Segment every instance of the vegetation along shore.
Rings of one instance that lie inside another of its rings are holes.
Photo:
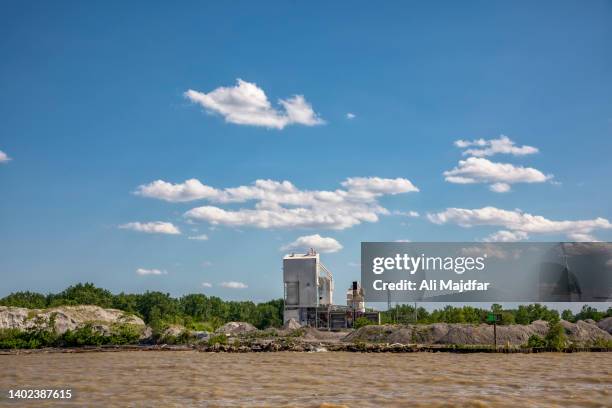
[[[413,352],[418,351],[491,352],[586,351],[612,351],[612,308],[602,311],[585,305],[577,315],[568,310],[561,313],[538,304],[520,306],[516,309],[503,310],[500,305],[493,305],[492,311],[501,316],[494,335],[494,327],[485,321],[491,311],[468,306],[458,307],[449,306],[429,312],[423,308],[401,305],[382,313],[382,325],[373,325],[367,320],[358,320],[356,328],[333,332],[301,327],[293,320],[282,326],[282,299],[257,304],[247,301],[227,301],[202,294],[191,294],[178,298],[159,292],[147,292],[143,294],[115,294],[90,284],[76,284],[59,293],[46,295],[29,292],[17,292],[0,299],[0,347],[5,353],[53,351],[72,352],[136,350],[190,350],[236,352],[303,351]]]

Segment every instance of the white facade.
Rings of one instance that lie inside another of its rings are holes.
[[[333,304],[333,279],[332,275],[320,261],[319,254],[312,250],[305,254],[292,254],[286,255],[283,259],[283,270],[284,292],[285,307],[284,318],[285,323],[292,318],[302,324],[307,324],[307,309],[326,307]]]

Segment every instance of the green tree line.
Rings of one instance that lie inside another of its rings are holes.
[[[114,294],[105,289],[97,287],[91,283],[80,283],[69,287],[58,293],[42,294],[28,291],[16,292],[0,299],[0,305],[20,307],[35,309],[43,309],[66,305],[95,305],[105,308],[119,309],[138,316],[155,329],[171,324],[181,324],[188,328],[212,330],[230,321],[243,321],[248,322],[261,329],[269,327],[277,327],[282,325],[283,305],[283,299],[278,299],[256,304],[250,301],[225,301],[218,297],[201,294],[189,294],[175,299],[169,294],[151,290],[141,294],[132,294],[124,293]]]
[[[211,330],[230,321],[246,321],[261,329],[281,326],[283,322],[283,299],[278,299],[256,304],[250,301],[225,301],[218,297],[201,294],[190,294],[177,298],[158,291],[148,291],[142,294],[114,293],[89,283],[80,283],[69,287],[58,293],[42,294],[28,291],[16,292],[0,299],[0,305],[40,309],[66,305],[95,305],[105,308],[113,308],[137,315],[154,328],[160,328],[169,324],[181,324],[188,328]],[[413,305],[401,304],[381,313],[381,322],[402,324],[415,323],[415,315],[417,323],[466,323],[477,324],[486,322],[487,314],[493,311],[501,316],[500,324],[529,324],[536,320],[554,321],[560,318],[570,321],[592,319],[596,321],[612,315],[612,307],[603,312],[587,305],[583,306],[580,312],[574,314],[569,310],[565,310],[559,315],[558,311],[539,304],[521,305],[514,309],[503,309],[501,305],[494,304],[490,310],[468,306],[457,307],[448,305],[443,308],[429,311],[422,307],[415,309]]]
[[[557,321],[561,318],[571,322],[589,319],[597,321],[612,316],[612,308],[608,308],[607,311],[600,311],[588,305],[584,305],[579,313],[574,314],[571,310],[564,310],[560,316],[558,311],[551,309],[539,304],[520,305],[515,309],[503,309],[501,305],[495,304],[489,309],[478,308],[470,306],[457,307],[448,305],[441,309],[429,311],[422,307],[417,307],[416,314],[414,305],[401,304],[381,313],[381,321],[385,323],[410,324],[417,322],[424,324],[441,322],[448,323],[467,323],[474,324],[485,323],[488,314],[493,312],[501,316],[499,323],[503,325],[512,324],[529,324],[536,320]]]

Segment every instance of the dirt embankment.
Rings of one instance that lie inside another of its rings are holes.
[[[344,338],[344,342],[422,344],[490,345],[494,343],[494,337],[493,326],[484,324],[477,325],[436,323],[428,325],[398,325],[366,326],[359,329]],[[521,345],[526,343],[532,334],[544,337],[548,330],[548,323],[544,321],[536,321],[529,325],[519,325],[497,326],[497,344]],[[574,323],[562,321],[568,340],[573,343],[586,345],[598,340],[612,340],[612,335],[601,329],[596,325],[581,321]]]

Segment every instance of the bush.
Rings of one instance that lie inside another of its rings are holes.
[[[58,337],[54,332],[37,328],[24,331],[17,329],[0,329],[0,349],[14,349],[18,348],[23,349],[34,349],[44,347],[52,347],[57,345],[58,341]]]
[[[531,348],[543,348],[547,346],[547,343],[541,336],[534,334],[530,336],[526,345],[526,347]]]
[[[288,337],[301,337],[305,335],[306,331],[306,329],[302,327],[300,328],[294,329],[285,336]]]
[[[191,334],[189,330],[183,330],[177,335],[166,335],[161,337],[158,341],[158,343],[171,344],[169,345],[183,344],[187,344],[195,342],[196,337]]]
[[[188,325],[186,325],[186,327],[192,330],[196,331],[200,331],[213,332],[215,328],[213,324],[208,322],[192,322]]]
[[[211,346],[217,344],[226,344],[228,343],[227,336],[224,334],[221,334],[213,336],[208,340],[208,345]]]
[[[0,349],[15,349],[30,348],[27,339],[23,337],[23,332],[17,329],[2,329],[0,332]]]
[[[612,340],[607,340],[601,337],[600,337],[596,339],[589,345],[592,347],[594,347],[612,349]]]
[[[360,317],[356,319],[354,323],[354,328],[357,329],[369,325],[373,325],[374,323],[369,319],[365,317]]]
[[[108,340],[110,344],[120,345],[127,344],[136,344],[139,340],[142,333],[141,327],[131,324],[120,324],[122,325],[117,325],[112,328],[112,332]]]
[[[81,346],[92,345],[99,346],[109,342],[110,338],[95,330],[91,324],[85,324],[85,325],[74,330],[69,330],[65,332],[61,338],[61,342],[66,346]]]

